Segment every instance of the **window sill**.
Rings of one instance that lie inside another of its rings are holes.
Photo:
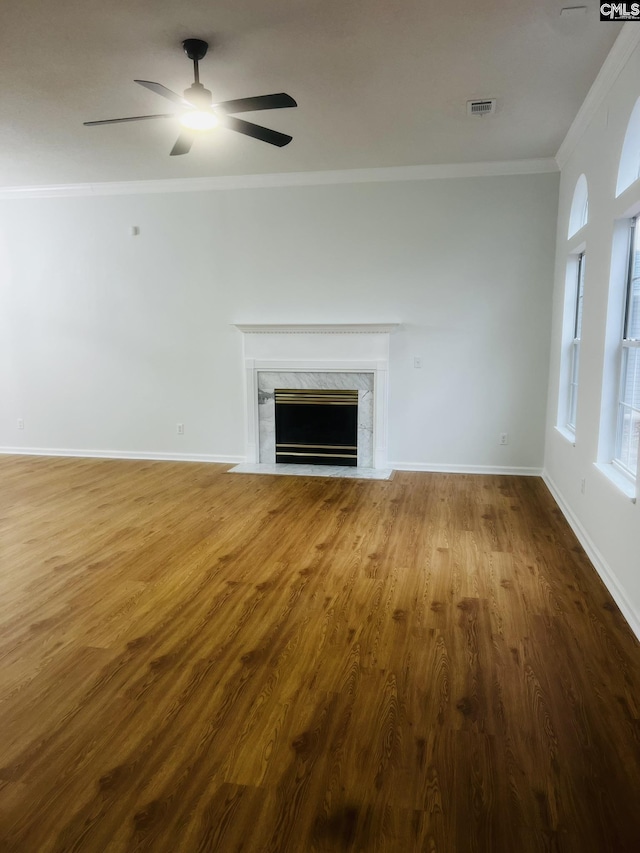
[[[571,445],[575,447],[575,434],[565,427],[563,427],[556,425],[554,428],[565,440],[571,443]]]
[[[636,484],[629,479],[623,474],[611,463],[594,463],[595,467],[615,486],[634,503],[636,503]]]

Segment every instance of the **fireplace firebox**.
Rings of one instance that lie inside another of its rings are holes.
[[[279,389],[274,390],[275,410],[276,463],[284,463],[357,466],[357,437],[358,391],[338,389]]]

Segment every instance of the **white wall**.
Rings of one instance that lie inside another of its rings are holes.
[[[634,630],[640,637],[640,504],[635,503],[593,463],[612,461],[600,424],[603,396],[607,396],[606,370],[617,369],[616,354],[605,341],[606,327],[621,329],[620,310],[608,313],[610,286],[621,286],[612,267],[612,239],[615,221],[630,211],[640,209],[640,182],[636,182],[620,199],[615,199],[618,165],[628,119],[640,92],[640,47],[635,47],[618,77],[609,74],[612,84],[562,168],[560,191],[552,341],[545,460],[545,475],[561,505]],[[586,250],[583,322],[575,446],[555,428],[561,384],[560,379],[562,320],[568,250],[578,242],[584,243]],[[576,182],[582,172],[586,175],[589,192],[589,223],[572,241],[567,240],[570,207]],[[580,491],[582,478],[585,482],[585,492]]]
[[[542,469],[558,181],[556,174],[506,176],[95,197],[7,200],[0,202],[0,447],[207,457],[241,459],[244,450],[241,334],[229,325],[238,322],[402,322],[403,329],[391,337],[389,447],[391,464],[417,468],[538,470]],[[510,444],[499,447],[498,433],[509,432]],[[176,422],[185,423],[185,436],[176,436]],[[413,369],[414,355],[423,358],[423,369]],[[128,235],[132,224],[141,229],[138,237]],[[24,418],[24,431],[16,430],[17,418]]]

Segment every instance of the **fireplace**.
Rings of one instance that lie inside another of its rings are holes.
[[[307,442],[302,435],[294,438],[295,442],[306,444],[321,444],[339,444],[357,447],[357,467],[373,467],[374,376],[372,372],[319,371],[281,370],[277,371],[257,370],[258,461],[271,464],[282,460],[276,458],[276,392],[302,392],[300,399],[317,399],[321,393],[335,394],[337,400],[341,396],[335,392],[346,391],[351,395],[352,403],[349,407],[333,406],[324,409],[325,418],[343,415],[345,407],[352,415],[356,413],[356,438],[348,437],[348,439],[313,435]],[[301,414],[311,415],[304,401],[289,406],[289,412],[302,405]],[[317,464],[301,457],[297,459],[297,464]],[[306,452],[306,448],[301,451],[291,448],[287,448],[296,452]],[[290,443],[286,438],[278,443]],[[342,464],[339,459],[330,464]]]
[[[356,466],[358,462],[358,389],[275,388],[274,392],[275,412],[275,457],[277,463]]]
[[[275,418],[275,389],[358,390],[357,424],[357,469],[368,468],[385,471],[387,455],[387,377],[389,358],[389,336],[400,324],[268,324],[237,324],[236,328],[241,332],[245,373],[245,459],[248,464],[274,465],[276,461]]]

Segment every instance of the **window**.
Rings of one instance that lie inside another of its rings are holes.
[[[640,98],[638,98],[632,111],[627,128],[621,155],[616,188],[616,198],[620,195],[640,177]]]
[[[567,427],[570,431],[575,432],[577,404],[578,379],[583,306],[584,287],[585,254],[583,251],[578,257],[576,291],[573,320],[573,339],[571,345],[569,387],[569,397],[567,409]]]
[[[564,296],[558,396],[557,428],[564,438],[575,444],[579,369],[585,272],[585,252],[588,239],[586,226],[588,225],[588,186],[585,174],[580,174],[575,185],[569,213],[567,255]]]
[[[572,237],[586,225],[588,220],[588,187],[585,175],[581,174],[576,183],[569,218],[568,239]]]
[[[632,221],[630,231],[628,272],[625,302],[625,313],[622,339],[620,376],[615,453],[614,462],[631,478],[636,478],[638,467],[638,453],[640,442],[640,245],[638,216]]]

